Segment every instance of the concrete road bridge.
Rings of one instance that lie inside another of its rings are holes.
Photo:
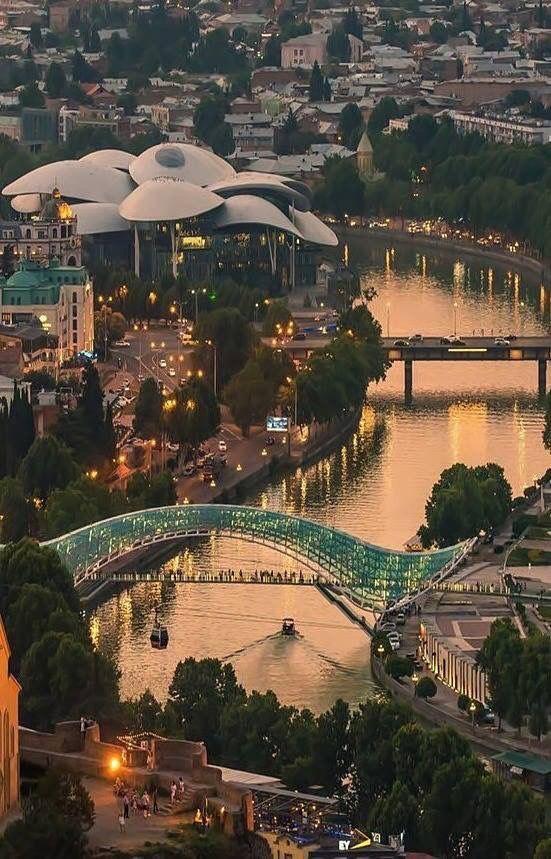
[[[55,549],[74,576],[76,586],[90,580],[118,579],[122,570],[129,569],[140,553],[171,542],[177,546],[189,538],[205,538],[213,535],[234,538],[268,546],[295,560],[300,568],[340,587],[357,605],[380,609],[391,599],[398,599],[432,581],[438,581],[453,570],[466,554],[468,544],[464,543],[438,550],[420,553],[409,553],[377,547],[343,532],[309,520],[256,507],[208,504],[204,505],[175,505],[132,512],[97,522],[42,544]],[[147,580],[179,581],[185,579],[174,573],[159,570],[154,573],[149,572],[132,574],[132,581]]]

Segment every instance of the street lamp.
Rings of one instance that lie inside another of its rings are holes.
[[[411,678],[413,686],[413,695],[415,698],[416,691],[416,687],[419,680],[419,675],[415,672],[414,672]]]
[[[458,335],[457,334],[457,316],[458,304],[455,300],[453,307],[454,307],[454,336]]]
[[[212,340],[208,340],[204,342],[213,349],[213,388],[216,399],[217,396],[217,360],[217,346]]]
[[[197,324],[198,318],[198,300],[199,290],[197,289],[192,289],[190,294],[194,295],[195,301],[195,321]],[[202,294],[206,294],[207,290],[204,288],[201,290]]]
[[[386,336],[390,338],[390,302],[386,302]]]
[[[471,715],[471,723],[473,735],[475,732],[475,715],[477,708],[476,701],[472,700],[469,706],[469,711]]]
[[[381,642],[377,648],[377,652],[380,660],[381,658],[382,660],[385,649]]]

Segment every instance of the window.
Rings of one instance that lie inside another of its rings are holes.
[[[77,345],[78,341],[78,334],[75,332],[73,332],[73,337],[72,339],[73,345]]]
[[[77,318],[73,318],[72,323],[72,328],[73,332],[76,332],[78,329],[78,322]]]
[[[55,226],[52,230],[52,237],[55,239],[57,239],[58,235],[58,231],[56,227]]]
[[[78,307],[75,305],[73,305],[72,310],[72,314],[73,318],[76,318],[78,313]]]
[[[43,229],[39,229],[37,233],[37,235],[39,239],[43,239],[46,238],[46,235],[44,230]]]
[[[78,296],[76,291],[73,291],[72,298],[73,303],[76,303],[78,299]]]
[[[62,225],[61,228],[61,238],[66,238],[67,236],[67,230],[66,226]]]
[[[32,236],[31,230],[30,229],[26,229],[25,236],[28,239],[30,239]],[[29,252],[29,247],[28,250]]]

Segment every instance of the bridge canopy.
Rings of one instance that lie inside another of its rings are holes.
[[[180,505],[149,509],[128,513],[92,524],[42,544],[56,550],[78,583],[91,576],[103,575],[109,578],[109,566],[120,559],[142,547],[189,536],[215,535],[238,538],[268,545],[296,559],[302,566],[320,573],[322,577],[343,587],[354,601],[362,605],[380,608],[391,599],[397,599],[417,588],[462,554],[464,543],[431,552],[411,553],[380,548],[343,532],[306,519],[256,507],[209,504],[205,505]]]

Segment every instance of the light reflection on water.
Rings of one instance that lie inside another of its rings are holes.
[[[356,433],[327,458],[292,475],[277,478],[248,502],[318,520],[383,546],[401,548],[423,520],[425,500],[442,469],[459,460],[471,464],[493,460],[503,465],[516,494],[549,466],[541,441],[542,409],[536,398],[537,372],[536,363],[502,363],[421,364],[414,367],[414,403],[408,408],[403,403],[403,366],[392,366],[385,381],[371,389]],[[91,623],[94,640],[105,650],[116,654],[123,672],[123,694],[136,694],[149,685],[161,698],[165,696],[176,662],[187,655],[230,657],[246,688],[273,689],[283,701],[322,710],[340,695],[354,702],[374,692],[369,673],[367,637],[313,589],[278,586],[228,585],[162,585],[148,584],[111,598],[94,613]],[[353,238],[349,247],[351,258],[361,265],[363,283],[378,290],[371,307],[383,326],[393,337],[419,332],[428,334],[471,333],[537,333],[549,330],[549,288],[498,267],[379,245]],[[186,569],[283,569],[292,562],[266,548],[238,541],[211,538],[191,548],[170,563]],[[158,600],[170,628],[171,642],[167,652],[151,651],[148,639],[154,605]],[[294,616],[303,637],[290,642],[277,635],[282,616]]]

